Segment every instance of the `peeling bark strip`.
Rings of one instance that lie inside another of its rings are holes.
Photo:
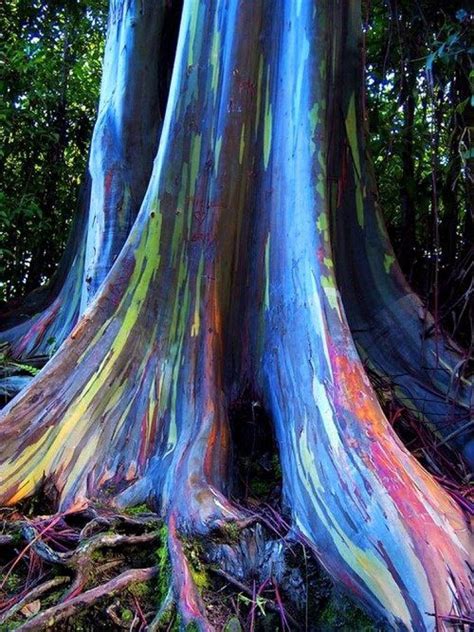
[[[250,386],[259,395],[275,426],[283,472],[284,495],[294,523],[332,576],[397,629],[434,630],[434,612],[463,614],[469,602],[469,533],[462,511],[401,445],[379,407],[352,340],[335,277],[329,226],[335,193],[328,178],[330,147],[342,136],[355,174],[360,178],[366,171],[355,94],[344,101],[345,90],[335,89],[336,78],[344,76],[346,29],[358,29],[357,3],[215,0],[185,0],[166,112],[146,194],[131,232],[99,292],[63,346],[33,383],[4,410],[0,426],[1,458],[0,501],[12,504],[35,492],[45,476],[58,487],[62,510],[82,507],[91,497],[113,498],[118,505],[133,505],[153,498],[168,523],[170,560],[175,570],[173,592],[185,623],[196,620],[201,629],[211,629],[178,533],[203,534],[227,522],[245,520],[229,499],[231,450],[228,412],[230,401]],[[155,2],[113,1],[107,49],[112,61],[133,37],[134,21],[127,19],[122,7],[148,7]],[[361,231],[370,227],[364,189],[356,185],[352,206]],[[116,181],[102,168],[103,186]],[[345,112],[345,136],[336,119]],[[101,219],[116,218],[112,206]],[[98,145],[96,159],[110,146]],[[104,91],[115,78],[104,76]]]

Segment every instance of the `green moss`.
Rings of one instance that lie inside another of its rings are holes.
[[[191,566],[190,571],[191,569],[191,574],[194,582],[199,592],[201,592],[209,587],[209,578],[207,572],[204,567],[197,569]]]
[[[121,613],[121,618],[124,623],[128,623],[132,621],[134,616],[132,611],[128,609],[123,609]]]
[[[182,539],[183,546],[189,565],[192,578],[198,590],[201,592],[209,587],[210,583],[206,567],[202,561],[202,546],[199,541],[190,539]]]
[[[255,478],[249,481],[249,488],[252,496],[259,497],[263,497],[267,496],[271,491],[273,487],[273,482]]]
[[[240,535],[240,529],[235,522],[228,522],[223,525],[222,529],[225,534],[227,539],[230,543],[234,543],[238,542]]]
[[[180,629],[178,617],[176,615],[176,609],[174,604],[175,603],[171,602],[160,610],[159,617],[159,625],[158,629],[161,630],[162,629],[171,632],[179,632]]]
[[[147,513],[150,511],[147,505],[145,504],[141,504],[139,505],[133,506],[128,508],[123,512],[127,514],[127,515],[134,516],[142,514]]]
[[[102,562],[106,560],[106,555],[100,550],[96,550],[91,553],[91,560],[95,562]]]
[[[319,623],[320,629],[327,630],[337,629],[347,632],[375,632],[379,629],[368,615],[347,598],[338,595],[330,599],[321,611],[319,617]]]
[[[21,532],[19,529],[14,529],[16,530],[10,531],[8,532],[8,536],[9,535],[13,538],[12,541],[12,546],[18,546],[25,543],[22,537]]]
[[[53,605],[57,604],[62,597],[63,597],[64,592],[65,591],[60,589],[58,590],[53,592],[48,595],[42,599],[42,608],[45,609]]]
[[[140,582],[131,585],[128,590],[131,594],[138,598],[144,598],[149,597],[152,591],[150,585],[146,582]]]
[[[264,467],[258,460],[246,458],[241,459],[241,469],[247,473],[247,481],[248,491],[251,496],[255,498],[267,498],[279,483],[281,480],[281,468],[278,455],[274,454]]]
[[[21,582],[21,577],[15,573],[11,573],[7,578],[4,584],[3,589],[6,593],[14,593],[20,588]]]
[[[322,611],[319,618],[321,624],[328,625],[328,626],[335,625],[338,621],[338,617],[339,617],[335,602],[330,601],[325,607]]]
[[[160,604],[166,597],[171,581],[171,566],[167,544],[168,534],[167,526],[163,524],[158,531],[160,544],[154,553],[158,570],[157,585],[157,596]]]
[[[10,632],[21,626],[24,621],[24,619],[16,618],[17,617],[12,617],[9,621],[2,624],[0,624],[0,632]]]

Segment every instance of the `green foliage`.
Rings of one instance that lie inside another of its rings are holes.
[[[443,24],[437,37],[431,46],[432,50],[427,57],[425,67],[433,83],[433,72],[435,67],[438,62],[444,66],[453,69],[457,63],[462,63],[465,56],[470,56],[474,55],[474,48],[469,43],[468,37],[464,23],[466,20],[466,26],[469,22],[464,15],[468,15],[466,11],[462,12],[458,11],[456,14],[456,21],[448,20]],[[442,72],[439,72],[439,79],[442,83],[445,79]]]
[[[38,375],[40,369],[37,368],[26,363],[15,361],[10,357],[7,351],[5,351],[5,346],[0,349],[0,370],[5,374],[11,374],[26,373],[32,376]]]
[[[468,202],[474,175],[474,167],[467,140],[474,123],[474,113],[470,87],[473,49],[470,40],[474,15],[467,10],[467,3],[452,1],[442,2],[398,0],[376,0],[365,4],[366,76],[370,147],[373,158],[381,205],[393,244],[402,266],[410,281],[433,308],[435,293],[442,308],[438,316],[443,319],[443,325],[465,342],[469,342],[468,308],[459,298],[466,290],[466,275],[461,272],[469,265],[465,260],[474,237]]]
[[[12,366],[18,369],[22,372],[24,372],[28,373],[33,376],[37,375],[39,372],[41,370],[28,364],[16,362],[15,361],[12,365]]]
[[[64,246],[72,216],[77,206],[78,187],[84,172],[98,96],[107,6],[107,0],[79,0],[11,0],[0,4],[0,171],[2,179],[0,185],[0,300],[7,300],[20,293],[34,288],[51,276]]]
[[[266,608],[268,601],[267,599],[260,595],[258,595],[253,599],[243,593],[239,593],[237,597],[239,602],[247,606],[258,609],[261,615],[264,617],[267,615]]]

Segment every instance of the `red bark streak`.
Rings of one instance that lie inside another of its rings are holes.
[[[61,300],[57,298],[50,307],[46,310],[38,321],[33,325],[28,333],[22,338],[20,343],[13,346],[13,355],[20,357],[27,347],[31,340],[39,340],[55,318],[62,304]]]
[[[114,171],[111,167],[106,173],[104,177],[104,196],[106,200],[110,195],[113,179],[114,175]]]
[[[185,623],[188,623],[195,619],[202,619],[201,601],[189,569],[189,565],[177,532],[176,516],[172,513],[169,518],[168,525],[169,534],[168,539],[169,551],[173,569],[173,583],[175,592],[179,598],[179,602]]]

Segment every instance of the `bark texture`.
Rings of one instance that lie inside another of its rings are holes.
[[[257,395],[274,424],[283,471],[283,491],[294,531],[303,534],[329,573],[374,612],[383,615],[395,629],[435,630],[437,612],[465,612],[469,598],[469,531],[463,512],[403,447],[383,415],[355,347],[337,287],[330,231],[331,220],[338,230],[344,199],[365,230],[371,225],[361,183],[335,189],[332,176],[335,142],[352,155],[352,171],[365,172],[356,93],[337,86],[346,78],[347,44],[359,28],[358,3],[206,1],[185,0],[166,111],[153,168],[138,216],[109,274],[73,331],[40,375],[3,412],[1,422],[0,501],[12,504],[35,492],[45,478],[59,490],[61,510],[77,509],[96,497],[124,506],[152,500],[168,523],[170,559],[174,569],[173,593],[185,623],[196,621],[201,629],[213,629],[193,579],[180,534],[205,534],[230,522],[244,524],[244,517],[230,500],[232,451],[229,418],[230,403],[249,389]],[[113,3],[107,50],[113,59],[134,36],[134,24],[121,10],[128,6],[142,16],[154,2],[123,0]],[[111,182],[122,192],[102,218],[115,217],[118,201],[123,209],[124,171],[112,171]],[[99,236],[107,241],[117,227],[113,222]],[[109,150],[107,143],[97,146],[96,163]],[[106,183],[108,170],[101,166],[99,181]],[[378,299],[364,288],[370,304]]]

